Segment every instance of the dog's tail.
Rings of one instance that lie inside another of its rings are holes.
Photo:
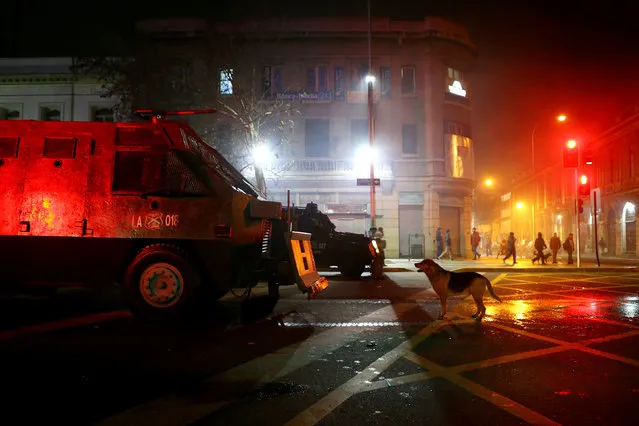
[[[486,285],[489,293],[492,298],[499,301],[501,303],[502,301],[499,296],[497,296],[493,289],[492,285],[489,279],[486,278]]]

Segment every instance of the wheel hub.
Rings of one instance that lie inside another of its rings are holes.
[[[140,292],[146,303],[152,306],[160,308],[167,308],[177,303],[180,299],[183,293],[183,277],[177,268],[170,264],[164,263],[159,263],[148,266],[141,275],[140,284]]]

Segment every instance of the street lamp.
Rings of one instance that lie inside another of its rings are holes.
[[[373,86],[375,79],[372,73],[372,50],[371,7],[371,1],[368,0],[368,72],[365,80],[367,84],[367,92],[368,110],[369,144],[371,155],[374,151],[374,126],[373,103]],[[376,228],[375,186],[375,180],[374,161],[371,157],[370,166],[370,193],[371,215],[371,229]]]
[[[539,124],[535,124],[532,131],[531,138],[531,147],[532,153],[531,151],[532,170],[532,174],[534,177],[535,171],[535,135],[538,125]],[[556,121],[560,123],[566,122],[567,121],[567,117],[565,114],[561,114],[556,117]]]

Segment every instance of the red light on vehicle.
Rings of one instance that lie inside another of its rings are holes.
[[[232,234],[232,229],[231,225],[223,224],[219,224],[215,226],[215,230],[214,230],[216,238],[217,237],[226,238],[230,238]]]
[[[217,111],[213,109],[205,109],[203,110],[195,110],[175,111],[171,111],[167,112],[167,115],[190,115],[199,114],[216,113]]]

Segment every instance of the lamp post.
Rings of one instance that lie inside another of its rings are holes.
[[[373,85],[375,78],[372,73],[372,58],[371,35],[371,2],[368,0],[368,74],[366,78],[367,87],[368,115],[369,148],[371,153],[370,168],[370,193],[371,215],[371,228],[376,228],[375,188],[375,180],[374,161],[375,159],[373,154],[374,150],[374,126],[373,103]]]
[[[533,176],[535,175],[535,136],[538,125],[539,124],[535,124],[532,131],[531,136],[531,154],[532,167],[531,171]],[[557,122],[562,123],[566,121],[567,120],[567,116],[565,114],[561,114],[556,117]]]

